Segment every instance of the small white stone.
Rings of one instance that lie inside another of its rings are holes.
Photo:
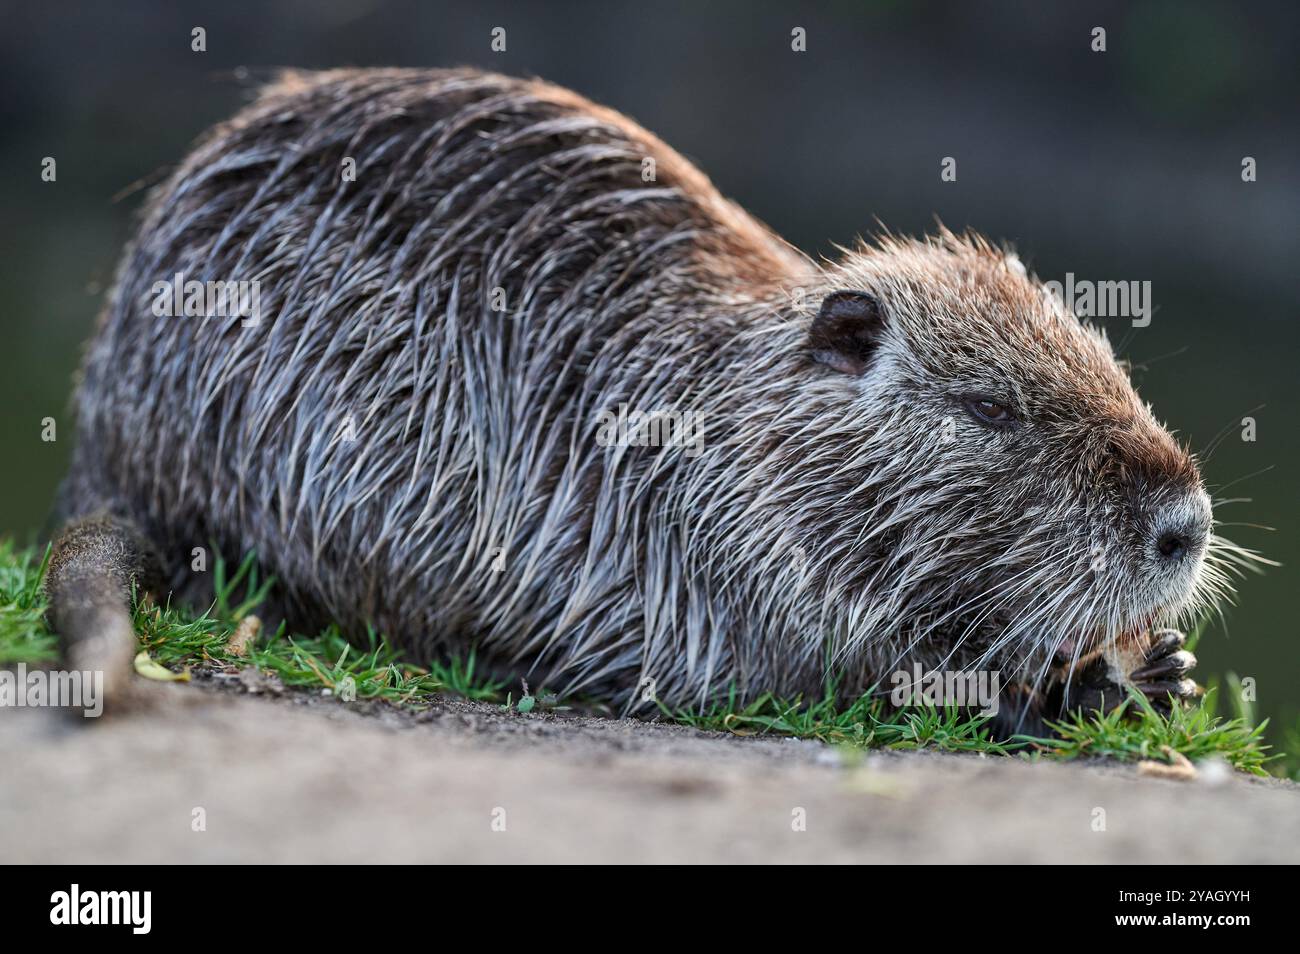
[[[1203,784],[1213,786],[1224,784],[1232,778],[1233,769],[1225,760],[1215,755],[1197,764],[1199,777]]]

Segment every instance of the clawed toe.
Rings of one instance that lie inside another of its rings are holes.
[[[1148,681],[1164,677],[1182,677],[1192,670],[1197,664],[1196,657],[1190,652],[1186,650],[1180,650],[1153,661],[1148,656],[1148,661],[1140,668],[1129,675],[1134,682]]]
[[[1196,657],[1185,648],[1186,636],[1177,630],[1167,629],[1155,632],[1152,645],[1141,666],[1129,674],[1129,681],[1161,710],[1168,710],[1171,698],[1180,701],[1187,701],[1200,695],[1202,690],[1188,675],[1197,664]]]
[[[1182,649],[1186,643],[1186,636],[1182,632],[1172,629],[1156,630],[1152,635],[1152,644],[1146,656],[1148,662],[1161,658]]]

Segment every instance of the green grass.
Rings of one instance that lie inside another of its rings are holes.
[[[1217,757],[1239,770],[1265,777],[1268,763],[1281,757],[1268,755],[1262,740],[1266,723],[1255,725],[1240,717],[1225,719],[1215,715],[1212,692],[1199,705],[1177,708],[1167,717],[1158,713],[1144,696],[1135,692],[1122,705],[1106,714],[1076,715],[1053,726],[1060,738],[1033,740],[1032,744],[1054,757],[1067,760],[1088,757],[1102,757],[1123,760],[1149,760],[1168,761],[1167,751],[1172,750],[1195,762]]]
[[[972,751],[1005,754],[1023,745],[993,742],[990,737],[987,718],[969,717],[955,708],[915,707],[901,709],[880,698],[863,697],[846,708],[838,707],[831,692],[819,701],[805,704],[800,700],[781,700],[769,694],[745,706],[737,705],[734,693],[729,700],[697,713],[663,710],[668,717],[697,728],[747,735],[771,734],[812,739],[859,748],[882,747],[900,749],[932,748],[947,751]]]
[[[989,735],[989,719],[950,708],[927,706],[898,708],[877,697],[864,697],[845,708],[838,708],[830,695],[810,705],[766,696],[749,705],[721,704],[701,713],[664,712],[678,721],[700,728],[746,735],[770,734],[814,739],[855,748],[934,749],[945,751],[1011,754],[1067,760],[1096,756],[1124,761],[1148,760],[1171,762],[1168,752],[1173,750],[1194,762],[1217,756],[1239,770],[1264,777],[1271,762],[1283,762],[1283,756],[1270,756],[1262,739],[1266,723],[1254,725],[1242,717],[1221,718],[1215,712],[1212,691],[1198,704],[1174,710],[1168,717],[1160,715],[1144,697],[1134,691],[1132,698],[1108,714],[1077,715],[1053,726],[1060,738],[1040,738],[1024,735],[994,742]],[[1295,776],[1294,764],[1278,764],[1278,773]]]
[[[197,617],[171,607],[136,606],[134,623],[143,646],[155,660],[170,667],[199,664],[235,670],[250,663],[263,672],[273,673],[284,686],[328,689],[364,699],[376,698],[411,707],[425,706],[434,694],[445,692],[481,701],[496,701],[501,695],[502,685],[477,675],[472,651],[463,663],[458,657],[423,668],[407,662],[373,630],[368,631],[365,649],[358,649],[333,625],[313,637],[287,634],[282,625],[275,633],[260,633],[242,656],[231,652],[227,644],[235,626],[261,604],[273,581],[260,578],[252,557],[245,559],[228,579],[224,562],[218,558],[214,570],[215,601],[209,612]]]
[[[155,606],[144,600],[135,606],[133,623],[142,647],[157,662],[174,670],[190,667],[233,672],[250,664],[278,678],[284,686],[345,692],[359,699],[380,699],[410,707],[425,707],[438,692],[482,701],[502,701],[504,685],[477,673],[473,651],[464,660],[453,658],[424,667],[407,662],[376,633],[368,631],[365,649],[356,648],[333,626],[311,637],[287,634],[282,626],[275,632],[261,632],[240,656],[227,646],[235,627],[261,604],[273,581],[261,578],[251,556],[228,575],[226,563],[218,558],[213,571],[216,598],[210,610],[198,615],[170,606]],[[17,550],[8,542],[0,541],[0,665],[17,663],[40,664],[57,660],[56,641],[44,622],[45,600],[40,584],[49,556],[33,549]]]
[[[1217,714],[1216,700],[1242,698],[1230,675],[1230,693],[1211,690],[1199,704],[1162,716],[1137,694],[1121,708],[1105,715],[1077,715],[1055,726],[1060,738],[1042,739],[1020,736],[1006,742],[992,740],[987,719],[950,708],[919,707],[897,708],[880,698],[864,697],[849,705],[838,705],[830,691],[817,701],[782,700],[768,694],[744,706],[733,695],[701,712],[663,711],[667,717],[690,726],[739,734],[802,737],[853,748],[931,749],[1070,760],[1087,757],[1168,760],[1171,750],[1195,761],[1217,756],[1244,772],[1263,775],[1269,771],[1300,778],[1300,765],[1294,757],[1270,756],[1249,706],[1241,702],[1229,717]],[[241,655],[231,651],[229,639],[240,623],[263,602],[273,581],[261,576],[251,555],[230,572],[219,558],[213,570],[216,597],[211,608],[202,615],[143,601],[135,608],[134,623],[143,648],[157,662],[176,671],[188,667],[233,673],[251,664],[288,687],[324,690],[361,699],[378,699],[406,707],[423,708],[440,692],[500,704],[519,712],[557,708],[557,699],[543,692],[515,695],[477,670],[474,655],[419,666],[405,660],[374,630],[367,631],[364,649],[351,644],[334,625],[312,636],[262,631]],[[44,623],[45,600],[40,585],[49,553],[0,541],[0,664],[45,664],[57,659],[56,641]],[[1284,736],[1292,753],[1300,752],[1300,724]]]
[[[11,541],[0,541],[0,666],[22,662],[33,664],[51,662],[57,658],[56,641],[44,623],[45,602],[40,584],[49,555],[40,555],[33,549],[16,551]]]

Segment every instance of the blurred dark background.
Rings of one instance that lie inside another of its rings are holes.
[[[1210,627],[1199,648],[1201,678],[1230,670],[1257,679],[1261,714],[1291,722],[1300,706],[1300,653],[1296,649],[1297,468],[1297,265],[1300,261],[1300,6],[1151,0],[1096,4],[1023,2],[595,3],[282,2],[241,5],[218,3],[0,3],[0,328],[0,533],[36,540],[73,441],[69,398],[74,370],[143,195],[130,187],[156,180],[206,127],[236,110],[277,66],[472,65],[546,77],[635,117],[699,164],[723,190],[802,248],[825,254],[881,221],[897,232],[923,232],[941,220],[1016,243],[1024,260],[1045,279],[1150,280],[1157,313],[1147,329],[1114,318],[1104,323],[1158,414],[1202,452],[1228,429],[1203,469],[1216,497],[1249,498],[1217,509],[1225,534],[1285,564],[1240,584],[1239,605]],[[40,441],[40,421],[50,415],[60,423],[57,443]],[[958,182],[939,181],[944,156],[957,158]],[[57,183],[41,182],[44,156],[57,158]],[[207,53],[192,53],[190,30],[207,30]],[[507,52],[490,51],[491,30],[506,27]],[[807,53],[790,51],[795,26],[807,29]],[[1239,439],[1246,414],[1258,420],[1255,443]],[[1091,29],[1107,30],[1107,52],[1091,52]],[[1258,182],[1240,179],[1245,155],[1258,161]]]

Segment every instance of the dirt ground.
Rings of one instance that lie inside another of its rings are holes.
[[[1140,777],[1131,766],[1057,764],[925,753],[877,753],[856,760],[809,741],[735,737],[661,724],[538,713],[522,714],[452,699],[420,714],[302,694],[251,694],[234,685],[165,686],[169,699],[146,711],[83,723],[47,710],[0,711],[0,862],[434,862],[519,863],[575,862],[950,862],[1300,862],[1300,786],[1208,773],[1192,783]]]

